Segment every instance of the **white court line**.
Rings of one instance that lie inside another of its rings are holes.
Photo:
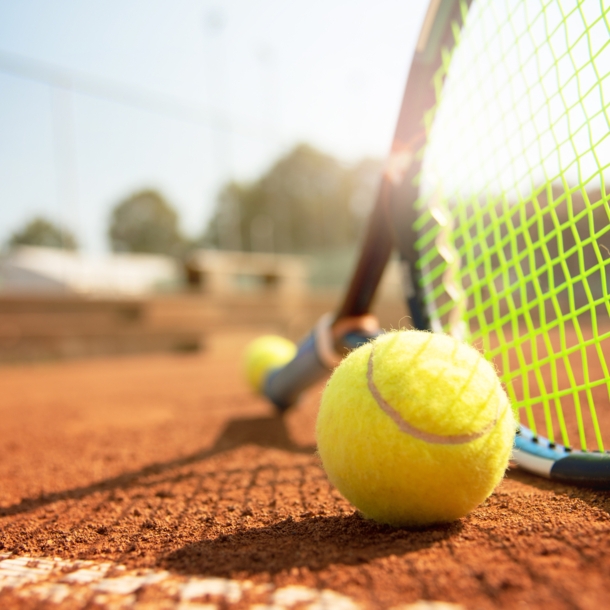
[[[137,610],[139,605],[135,594],[152,585],[157,589],[155,599],[166,608],[181,610],[212,610],[222,606],[238,603],[247,591],[266,603],[256,604],[259,608],[289,609],[298,604],[311,610],[335,608],[339,610],[359,610],[361,606],[349,598],[329,590],[317,590],[304,587],[286,587],[277,589],[271,584],[255,584],[248,580],[242,581],[213,577],[207,578],[185,577],[158,570],[128,570],[123,566],[105,562],[63,560],[59,558],[39,558],[5,555],[0,554],[0,590],[9,589],[16,595],[59,604],[68,600],[72,606],[80,602],[83,607],[92,603],[103,608],[124,608]],[[150,601],[141,606],[150,607]],[[305,607],[302,602],[310,602]]]
[[[277,588],[270,583],[258,584],[248,580],[241,581],[214,577],[205,578],[181,576],[160,570],[129,570],[124,566],[112,563],[54,558],[39,558],[0,554],[0,591],[9,589],[17,596],[61,605],[64,601],[72,608],[94,605],[98,608],[128,610],[149,609],[158,603],[163,609],[182,610],[213,610],[240,602],[246,594],[251,599],[261,600],[249,606],[254,610],[290,610],[298,605],[299,610],[363,610],[363,606],[348,597],[328,589],[319,590],[299,585],[293,585]],[[419,601],[414,604],[396,606],[394,610],[463,610],[462,606],[440,602]],[[138,603],[138,595],[144,593],[147,587],[155,587],[154,605],[149,601]]]

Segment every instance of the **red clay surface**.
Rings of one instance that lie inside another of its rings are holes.
[[[157,568],[184,575],[213,576],[332,589],[369,608],[386,608],[423,599],[460,603],[467,608],[551,607],[558,609],[610,607],[610,493],[552,484],[514,468],[492,497],[468,517],[450,525],[417,530],[395,529],[366,521],[329,485],[314,451],[314,424],[320,388],[313,389],[299,407],[280,420],[263,400],[252,397],[241,378],[239,355],[250,335],[226,334],[210,338],[206,352],[192,355],[154,355],[7,367],[0,369],[0,553],[117,561],[131,568]],[[0,594],[0,607],[34,607],[8,592]]]

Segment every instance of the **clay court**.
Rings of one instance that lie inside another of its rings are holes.
[[[521,608],[603,608],[610,605],[610,493],[554,484],[514,468],[489,500],[466,518],[449,525],[418,530],[394,529],[364,520],[328,483],[315,452],[314,425],[321,387],[314,388],[283,420],[261,399],[252,396],[242,379],[239,357],[245,343],[258,332],[242,330],[209,335],[206,349],[198,353],[151,354],[7,365],[0,370],[1,447],[0,476],[0,607],[5,608],[396,608]]]

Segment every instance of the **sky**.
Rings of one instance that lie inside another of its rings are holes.
[[[84,251],[100,253],[107,249],[107,222],[113,206],[132,193],[145,188],[158,188],[179,212],[183,230],[192,237],[201,233],[213,210],[217,191],[228,179],[254,180],[297,143],[306,142],[348,163],[366,156],[384,157],[389,147],[408,70],[427,3],[413,0],[62,0],[0,0],[0,244],[37,214],[64,224],[75,233]]]

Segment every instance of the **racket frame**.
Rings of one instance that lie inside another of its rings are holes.
[[[432,0],[428,8],[411,66],[389,155],[373,209],[371,213],[356,266],[340,306],[332,318],[326,317],[301,344],[294,360],[285,367],[271,371],[264,389],[266,396],[282,411],[295,402],[302,391],[313,383],[327,375],[332,363],[340,359],[342,350],[352,348],[371,339],[376,334],[369,327],[358,329],[357,319],[368,319],[378,286],[394,249],[398,250],[403,271],[405,298],[413,328],[430,331],[417,263],[419,255],[415,247],[417,236],[414,226],[418,215],[414,205],[419,195],[416,179],[421,170],[422,157],[418,154],[425,142],[425,116],[436,106],[438,84],[434,79],[442,63],[444,49],[451,49],[455,43],[455,23],[461,28],[472,0]],[[602,488],[610,487],[610,451],[605,453],[573,450],[536,435],[525,426],[521,426],[516,436],[513,458],[518,465],[531,472],[560,482]],[[349,332],[345,333],[345,322],[348,318],[354,321]],[[328,344],[336,345],[335,355],[328,355]]]

